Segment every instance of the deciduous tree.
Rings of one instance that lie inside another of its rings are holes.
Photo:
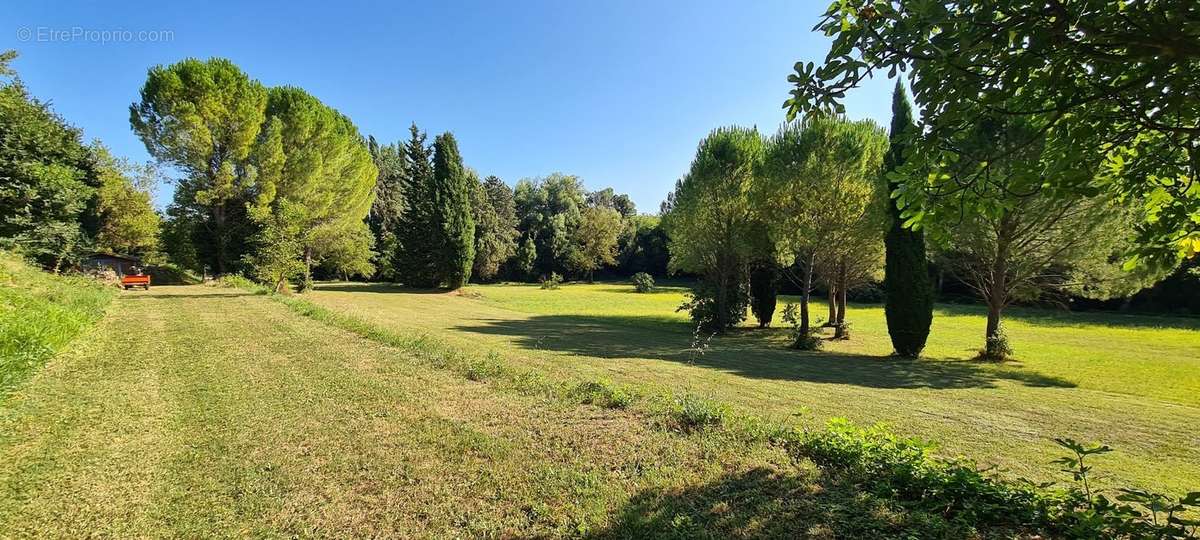
[[[1193,256],[1200,251],[1200,111],[1195,105],[1200,78],[1200,12],[1193,0],[1153,0],[1140,2],[1008,0],[930,2],[922,0],[838,0],[815,28],[835,38],[823,65],[797,63],[790,79],[796,86],[785,106],[791,116],[821,109],[841,110],[844,93],[871,77],[907,72],[926,130],[914,134],[906,168],[911,171],[898,199],[911,225],[919,226],[932,216],[924,210],[925,200],[947,198],[967,212],[992,215],[1005,210],[1009,200],[988,187],[995,165],[1030,144],[1044,148],[1024,167],[1043,173],[1047,193],[1139,200],[1144,206],[1130,265],[1173,266],[1180,256]],[[1002,117],[1029,125],[1020,142],[1003,148],[976,148],[972,159],[960,160],[961,154],[946,147],[984,118]]]
[[[586,276],[588,281],[592,283],[595,270],[603,266],[616,264],[617,241],[622,229],[622,216],[615,209],[605,206],[589,206],[582,211],[578,228],[572,233],[572,247],[569,260],[573,268]]]

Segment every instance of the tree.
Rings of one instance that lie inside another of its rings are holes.
[[[629,275],[644,272],[654,276],[666,276],[670,255],[668,249],[668,238],[659,217],[650,215],[637,215],[628,220],[629,234],[622,236],[619,248],[619,266],[622,273]]]
[[[410,137],[403,147],[407,174],[406,198],[407,204],[397,235],[398,248],[392,263],[397,279],[407,285],[417,287],[434,287],[438,285],[438,278],[434,264],[432,230],[441,225],[434,220],[433,197],[433,171],[431,161],[431,150],[426,143],[426,135],[414,123],[410,127]]]
[[[1129,265],[1173,266],[1180,257],[1200,253],[1200,166],[1200,110],[1190,89],[1200,86],[1200,17],[1192,0],[1156,0],[1144,2],[1006,0],[931,2],[912,0],[845,0],[833,3],[816,29],[835,38],[823,65],[796,63],[791,98],[785,104],[790,116],[826,109],[841,110],[844,93],[879,72],[908,72],[926,129],[912,135],[912,150],[903,168],[911,173],[897,194],[910,226],[920,226],[932,217],[923,209],[929,199],[951,198],[968,213],[996,213],[1010,201],[986,186],[994,165],[1030,144],[1045,148],[1027,168],[1043,172],[1048,193],[1139,200],[1144,207]],[[978,155],[966,160],[947,146],[982,119],[997,116],[1026,123],[1025,139],[1005,148],[976,148]]]
[[[94,167],[99,175],[101,185],[97,191],[97,207],[99,226],[95,241],[96,249],[115,253],[145,256],[153,254],[158,249],[161,219],[151,203],[151,196],[158,179],[158,172],[153,165],[138,165],[123,159],[116,159],[103,145],[96,143],[91,148],[95,161]]]
[[[752,230],[755,224],[754,209],[749,194],[764,154],[763,138],[754,128],[728,127],[715,130],[702,140],[688,172],[675,192],[674,207],[663,219],[670,238],[671,269],[700,273],[705,283],[695,290],[692,302],[684,305],[692,311],[693,319],[710,331],[723,332],[744,320],[748,299],[746,287],[747,266],[753,254]]]
[[[951,251],[951,272],[977,292],[988,307],[983,358],[1003,359],[1010,351],[1001,332],[1001,312],[1014,301],[1037,299],[1049,290],[1067,290],[1100,298],[1129,294],[1161,277],[1162,271],[1141,270],[1113,281],[1112,269],[1119,263],[1115,256],[1135,240],[1128,225],[1135,214],[1130,206],[1110,197],[1086,197],[1068,192],[1056,192],[1047,187],[1040,172],[1027,169],[1026,164],[1040,160],[1037,154],[1050,150],[1041,144],[1027,144],[1027,132],[1035,128],[1021,121],[1002,117],[985,119],[960,143],[965,156],[974,148],[1000,148],[1010,150],[1009,156],[991,166],[988,182],[975,187],[992,191],[984,195],[1006,203],[994,211],[985,213],[969,212],[943,198],[942,204],[925,206],[932,215],[925,221],[944,251]]]
[[[771,258],[765,258],[752,264],[749,276],[751,300],[751,310],[761,328],[769,327],[772,321],[777,302],[778,282],[778,268],[776,262]]]
[[[253,153],[259,168],[257,205],[268,204],[277,199],[288,200],[293,206],[292,217],[300,219],[302,250],[301,255],[305,268],[300,290],[311,288],[311,268],[319,262],[320,246],[338,242],[342,247],[363,246],[361,242],[340,243],[337,234],[357,234],[355,225],[362,223],[370,210],[378,173],[365,142],[351,120],[301,89],[293,87],[276,87],[269,90],[267,110],[268,120],[260,136],[260,143]],[[367,248],[355,258],[368,257],[371,251]]]
[[[627,194],[616,194],[612,187],[588,193],[587,198],[587,204],[590,206],[600,206],[613,209],[617,211],[621,217],[627,219],[637,215],[636,206]]]
[[[579,226],[582,210],[586,205],[586,192],[580,179],[576,176],[554,173],[546,177],[531,180],[526,178],[518,182],[514,190],[515,203],[523,237],[532,240],[536,248],[536,260],[532,273],[550,274],[554,272],[565,273],[570,266],[573,233]]]
[[[891,190],[898,188],[897,181],[889,178],[887,173],[893,173],[904,163],[908,140],[917,130],[910,104],[902,84],[897,82],[893,95],[890,146],[884,160],[883,182],[887,185],[884,194],[890,199],[885,203],[888,213],[888,224],[885,240],[886,255],[883,287],[885,291],[885,313],[888,330],[895,353],[900,356],[914,358],[919,356],[925,345],[932,321],[933,311],[933,291],[928,269],[924,231],[905,228],[900,209],[890,201]]]
[[[313,256],[322,270],[344,280],[355,276],[370,277],[375,271],[374,262],[377,254],[373,251],[375,239],[367,223],[360,221],[342,220],[335,226],[322,227],[309,235],[313,251]]]
[[[526,236],[517,249],[516,255],[514,260],[517,272],[519,276],[525,279],[532,277],[536,267],[537,251],[535,243],[531,237]]]
[[[258,280],[271,285],[275,293],[283,293],[287,291],[288,281],[298,276],[306,270],[300,256],[304,247],[302,238],[304,234],[302,213],[296,205],[285,199],[281,199],[275,203],[273,208],[269,206],[250,207],[250,216],[259,226],[253,241],[255,248],[252,253],[244,255],[245,260]]]
[[[88,236],[95,233],[93,220],[95,196],[99,181],[91,153],[82,143],[79,130],[69,125],[46,104],[31,96],[8,64],[17,57],[14,51],[0,53],[0,77],[12,77],[0,85],[0,246],[21,249],[47,267],[60,268],[79,253]]]
[[[852,122],[838,117],[815,117],[786,124],[769,141],[760,179],[752,195],[784,267],[799,269],[800,276],[789,276],[801,289],[799,337],[808,338],[811,322],[808,306],[815,276],[821,276],[831,288],[831,322],[844,331],[845,292],[869,277],[882,262],[881,227],[881,198],[876,180],[887,140],[881,129],[870,121]]]
[[[516,249],[516,242],[518,235],[516,213],[512,190],[497,177],[489,176],[481,183],[472,171],[470,174],[473,191],[472,205],[475,224],[475,258],[472,273],[479,281],[487,281],[495,278],[503,264],[515,255]]]
[[[380,145],[373,137],[368,137],[368,148],[378,172],[373,203],[367,218],[367,222],[374,237],[374,245],[377,249],[373,265],[380,279],[396,280],[396,270],[393,265],[399,246],[399,235],[407,205],[406,195],[407,173],[403,144]]]
[[[259,82],[251,79],[229,60],[215,58],[205,61],[189,59],[171,65],[151,68],[140,94],[140,101],[130,105],[130,124],[151,155],[184,173],[175,204],[194,207],[201,218],[199,231],[212,244],[203,255],[215,265],[217,273],[225,274],[239,257],[241,239],[248,235],[245,205],[258,199],[257,169],[250,159],[265,119],[267,91]]]
[[[475,251],[474,245],[475,229],[471,207],[471,189],[455,139],[449,132],[436,136],[433,151],[433,220],[436,226],[432,231],[436,273],[439,280],[452,290],[460,288],[468,282],[472,270]]]
[[[593,281],[594,271],[602,266],[616,264],[617,239],[622,229],[622,218],[616,209],[604,206],[589,206],[582,211],[579,225],[572,235],[573,248],[570,253],[570,261],[575,270],[586,275],[589,283]]]

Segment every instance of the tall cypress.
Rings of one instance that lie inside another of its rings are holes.
[[[454,136],[448,132],[436,137],[433,149],[433,182],[432,197],[435,244],[433,251],[438,278],[450,289],[457,289],[466,284],[470,277],[475,253],[474,244],[475,224],[472,216],[471,199],[472,186],[468,179]]]
[[[890,222],[885,238],[886,258],[884,285],[886,294],[885,311],[888,330],[896,354],[905,357],[918,357],[925,346],[932,320],[933,292],[929,276],[923,232],[904,228],[900,210],[895,202],[888,203]],[[904,164],[908,138],[917,134],[911,105],[902,84],[898,81],[893,95],[890,146],[884,161],[884,180],[890,194],[900,182],[887,176]]]

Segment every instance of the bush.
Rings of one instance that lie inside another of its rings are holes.
[[[744,283],[740,283],[727,292],[727,297],[724,309],[718,305],[717,296],[717,288],[706,281],[701,281],[691,291],[685,301],[676,311],[687,311],[693,322],[705,332],[722,333],[745,320],[747,308],[750,302],[748,289]]]
[[[985,348],[979,352],[976,358],[980,360],[1001,362],[1010,359],[1014,352],[1009,342],[1006,332],[1002,323],[998,327],[995,336],[986,337]]]
[[[632,276],[632,282],[637,293],[647,293],[652,292],[655,288],[655,282],[652,276],[645,272],[638,272]]]
[[[867,284],[851,289],[847,293],[847,298],[850,302],[877,304],[884,303],[886,296],[884,289],[878,284],[874,283],[867,283]]]
[[[552,272],[548,277],[544,277],[541,281],[541,289],[548,290],[557,290],[563,281],[562,276],[555,272]]]
[[[798,304],[789,302],[785,306],[782,317],[785,323],[788,323],[791,327],[791,337],[792,339],[791,348],[799,350],[813,351],[821,349],[823,341],[816,329],[820,325],[816,324],[811,327],[807,333],[801,331],[800,325],[801,323]]]

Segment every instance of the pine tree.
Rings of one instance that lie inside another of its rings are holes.
[[[374,261],[378,278],[392,280],[396,279],[396,270],[393,265],[398,248],[398,234],[403,225],[402,221],[407,203],[405,191],[407,176],[404,148],[401,144],[380,145],[373,137],[369,137],[368,146],[373,160],[379,172],[375,190],[375,198],[367,220],[373,236],[377,254]]]
[[[433,149],[432,215],[435,226],[431,231],[434,245],[432,250],[437,279],[451,289],[457,289],[466,284],[470,277],[475,253],[474,242],[475,227],[471,209],[471,189],[454,136],[448,132],[436,137]]]
[[[403,148],[406,177],[405,193],[407,205],[396,234],[397,247],[392,264],[396,274],[395,279],[409,286],[418,287],[435,287],[438,283],[432,251],[435,222],[433,218],[433,172],[430,160],[430,150],[426,143],[426,136],[414,123],[410,127],[410,138]]]
[[[933,293],[928,271],[923,231],[904,228],[901,212],[893,201],[889,203],[890,224],[885,237],[886,255],[884,286],[886,294],[885,313],[889,333],[896,354],[905,357],[917,357],[925,346],[932,320]],[[885,176],[904,163],[908,136],[916,130],[911,105],[901,83],[897,82],[892,104],[893,116],[890,135],[891,143],[884,161],[885,179],[891,192],[899,182]]]

